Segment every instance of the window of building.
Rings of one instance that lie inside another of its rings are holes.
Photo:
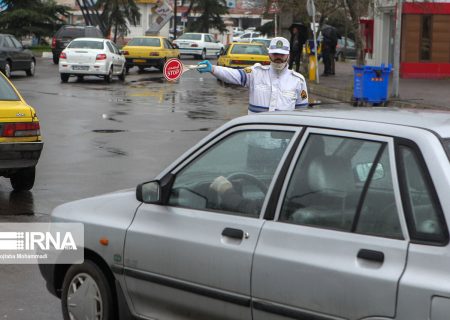
[[[421,18],[421,29],[420,50],[420,60],[424,60],[427,61],[431,60],[431,45],[432,41],[431,37],[432,31],[432,16],[430,15],[423,15]]]

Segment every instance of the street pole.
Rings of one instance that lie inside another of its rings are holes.
[[[394,51],[393,80],[392,93],[392,97],[397,98],[399,97],[399,80],[400,58],[401,39],[402,5],[402,0],[397,0],[396,13],[396,21],[394,47]]]
[[[174,41],[177,37],[177,0],[175,0],[174,3],[174,33],[173,31],[174,37]]]
[[[310,0],[308,1],[310,6],[313,23],[313,35],[314,41],[316,70],[316,83],[318,84],[320,83],[319,78],[319,69],[318,52],[317,41],[316,26],[315,17],[316,13],[315,9],[314,0]]]
[[[277,13],[274,13],[274,34],[276,38],[277,36],[277,28],[278,30],[277,21]]]

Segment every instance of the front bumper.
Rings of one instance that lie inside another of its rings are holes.
[[[126,67],[140,66],[147,67],[152,67],[150,66],[157,67],[163,65],[165,61],[164,58],[159,57],[157,58],[126,58]]]
[[[37,165],[43,146],[43,142],[18,142],[14,143],[0,143],[0,170],[7,169],[16,169],[29,167],[33,167]]]
[[[86,75],[106,75],[109,73],[109,69],[107,65],[108,64],[103,63],[87,64],[89,63],[84,64],[76,63],[69,63],[61,62],[60,60],[59,67],[59,73],[71,74]],[[83,68],[82,70],[76,69],[78,68]]]

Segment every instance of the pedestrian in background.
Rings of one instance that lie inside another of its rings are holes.
[[[322,29],[322,57],[324,65],[324,71],[322,75],[323,76],[335,75],[334,61],[334,57],[336,52],[337,40],[337,32],[336,28],[328,25],[324,25]]]
[[[200,62],[199,65],[205,65],[197,70],[202,73],[207,72],[212,73],[215,77],[227,83],[239,85],[249,88],[249,101],[248,114],[269,111],[288,111],[300,108],[306,108],[308,105],[308,98],[306,82],[303,76],[299,73],[288,69],[288,62],[290,50],[290,45],[288,40],[282,37],[276,37],[271,40],[268,52],[271,61],[270,65],[262,65],[258,63],[250,67],[243,69],[236,69],[219,66],[214,66],[207,60]]]
[[[290,26],[289,30],[291,34],[290,43],[290,50],[289,69],[293,69],[293,65],[295,62],[295,71],[299,73],[300,67],[300,62],[302,57],[303,47],[306,42],[307,38],[307,29],[303,24],[299,23],[295,23]]]

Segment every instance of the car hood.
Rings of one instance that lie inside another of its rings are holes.
[[[52,213],[51,218],[51,222],[81,222],[87,225],[124,230],[128,228],[135,214],[136,210],[141,203],[136,200],[135,189],[128,189],[89,198],[66,203],[55,208]]]

